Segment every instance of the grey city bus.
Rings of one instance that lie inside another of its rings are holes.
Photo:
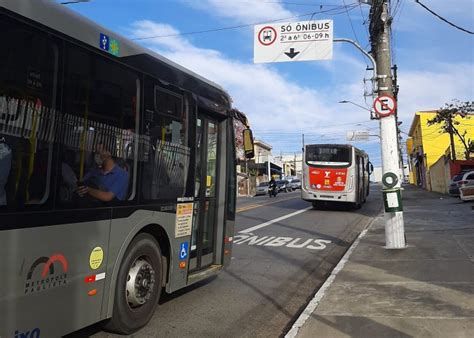
[[[110,330],[128,335],[147,323],[155,311],[162,289],[170,293],[210,276],[230,263],[234,228],[236,191],[234,117],[246,123],[245,117],[232,109],[230,96],[214,83],[76,14],[67,8],[49,0],[0,0],[0,35],[3,46],[0,50],[0,257],[0,337],[58,337],[100,321]],[[244,141],[251,140],[251,134],[247,133]]]

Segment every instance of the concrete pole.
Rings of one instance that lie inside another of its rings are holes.
[[[271,179],[271,171],[270,158],[270,154],[268,154],[267,167],[268,165],[267,169],[268,171],[267,170],[268,174],[268,181],[272,180]]]
[[[246,157],[245,162],[246,166],[247,182],[247,196],[250,196],[250,179],[251,177],[249,173],[248,166],[248,160]]]
[[[393,88],[391,72],[390,37],[390,25],[391,19],[389,15],[387,0],[383,0],[382,5],[381,18],[376,18],[383,22],[383,27],[376,37],[375,44],[376,61],[378,72],[377,76],[378,80],[378,95],[389,95],[393,97]],[[380,118],[381,149],[382,163],[382,170],[384,175],[388,173],[393,173],[400,178],[400,169],[397,127],[395,114],[390,116]],[[406,247],[404,227],[403,211],[389,212],[385,211],[385,236],[387,249],[401,249]],[[401,183],[399,179],[395,188],[401,188]]]

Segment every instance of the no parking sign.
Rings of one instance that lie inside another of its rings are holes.
[[[379,117],[386,117],[395,113],[396,107],[396,102],[394,98],[392,96],[388,95],[384,95],[377,97],[374,101],[373,108]]]

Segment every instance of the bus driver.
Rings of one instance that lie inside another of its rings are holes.
[[[110,151],[106,148],[104,144],[98,144],[95,153],[94,159],[98,167],[91,170],[85,175],[82,182],[78,184],[77,192],[81,197],[88,195],[98,200],[105,202],[110,202],[115,198],[118,200],[125,200],[128,186],[128,181],[129,177],[128,172],[121,168],[113,159]]]

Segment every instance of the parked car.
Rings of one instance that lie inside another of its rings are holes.
[[[291,188],[288,181],[286,180],[277,180],[276,183],[278,187],[279,192],[288,192],[293,190]]]
[[[449,195],[456,197],[458,197],[460,196],[460,192],[459,187],[457,183],[462,180],[462,179],[464,175],[465,174],[472,171],[473,170],[463,170],[452,178],[449,185],[448,191]]]
[[[457,185],[460,191],[460,198],[464,201],[472,199],[474,199],[474,169],[473,171],[469,171],[463,174],[461,179],[457,181]]]
[[[472,185],[467,185],[461,188],[460,189],[460,196],[461,200],[465,201],[474,200],[474,184],[470,184]]]
[[[256,188],[256,195],[266,195],[268,192],[268,182],[260,182]]]
[[[290,185],[293,190],[300,189],[301,187],[301,181],[299,179],[295,178],[288,180]]]

